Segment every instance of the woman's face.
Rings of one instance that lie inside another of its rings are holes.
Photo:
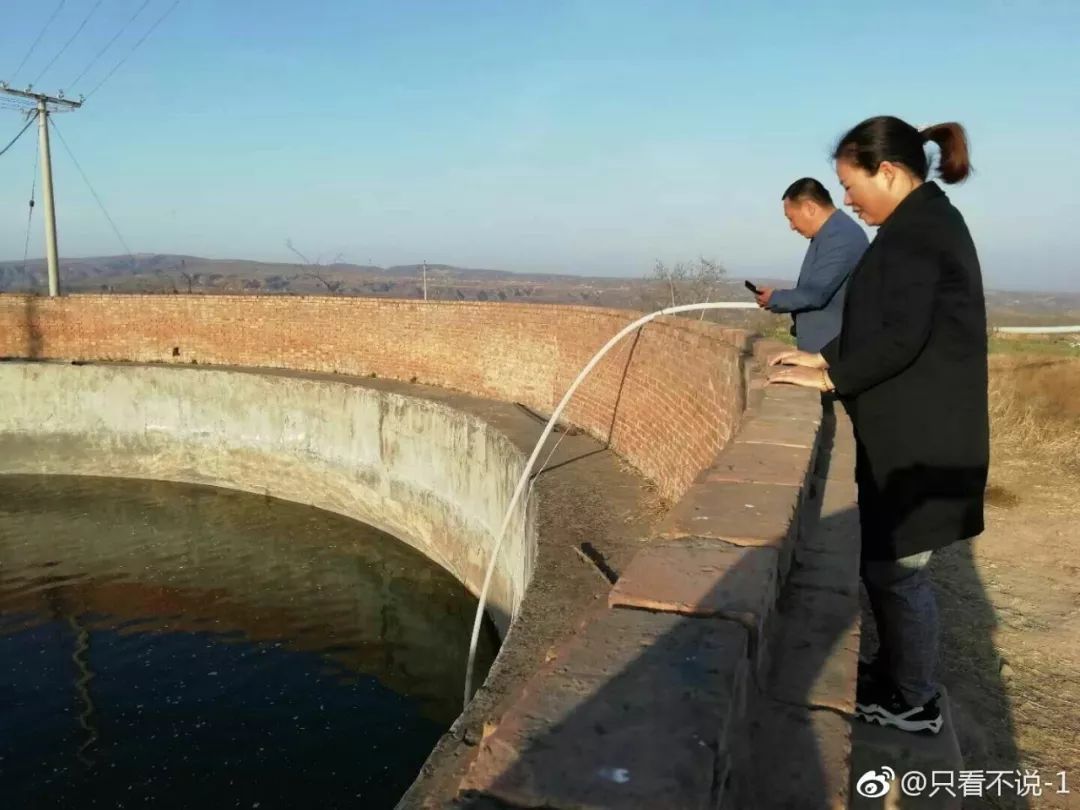
[[[873,175],[850,161],[841,159],[836,162],[837,177],[846,191],[844,201],[867,225],[878,226],[888,218],[903,199],[916,187],[921,184],[906,170],[888,162],[882,162],[877,171]]]

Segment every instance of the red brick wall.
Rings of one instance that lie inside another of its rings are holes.
[[[0,294],[0,356],[18,358],[191,363],[267,367],[377,376],[446,387],[482,396],[518,402],[549,415],[584,364],[599,347],[636,316],[631,312],[585,307],[472,302],[452,303],[335,297],[160,295],[76,295],[55,299]],[[734,433],[744,405],[742,353],[748,339],[743,331],[685,319],[666,318],[645,326],[636,342],[630,335],[603,360],[569,405],[565,419],[603,440],[655,482],[666,497],[677,499]]]

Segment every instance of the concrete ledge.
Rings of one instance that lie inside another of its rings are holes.
[[[786,703],[812,708],[828,708],[850,716],[854,714],[855,696],[853,686],[857,678],[859,643],[859,606],[856,596],[794,585],[785,593],[777,612],[777,621],[772,640],[774,650],[765,689],[769,696]]]
[[[757,808],[764,810],[845,810],[849,805],[848,775],[851,752],[851,728],[847,720],[831,712],[786,705],[772,700],[762,699],[748,705],[748,718],[738,756],[734,763],[728,801],[722,807],[738,810]]]
[[[742,623],[751,632],[751,648],[756,650],[761,638],[765,622],[776,600],[777,588],[777,551],[769,548],[740,547],[717,541],[688,539],[655,543],[637,554],[611,591],[609,602],[610,607],[632,607],[691,616],[727,618]]]
[[[766,387],[763,392],[758,412],[762,418],[777,419],[795,419],[813,422],[820,425],[821,416],[820,394],[810,389],[798,388],[791,386],[772,385]]]
[[[708,482],[695,485],[671,512],[658,528],[658,536],[667,539],[692,536],[723,540],[736,545],[780,548],[788,542],[800,502],[801,492],[793,487],[750,483],[724,482]]]
[[[740,758],[733,764],[731,808],[846,808],[849,803],[852,732],[859,643],[859,525],[851,467],[837,469],[831,454],[836,443],[850,441],[850,424],[827,411],[821,424],[819,452],[800,507],[791,567],[767,632],[768,670],[748,707]],[[761,407],[785,412],[784,418],[799,420],[791,398],[766,396]]]
[[[859,591],[859,551],[857,547],[850,553],[845,553],[842,546],[850,544],[837,542],[838,548],[809,549],[801,546],[796,548],[795,561],[789,575],[789,582],[794,587],[825,590],[849,597],[852,604],[856,602]],[[826,530],[822,533],[832,534]]]
[[[555,651],[548,665],[529,682],[520,698],[482,742],[476,760],[462,784],[466,806],[477,806],[478,793],[521,808],[712,808],[727,774],[732,718],[739,715],[745,687],[746,630],[733,622],[622,610],[599,612],[573,640]]]
[[[750,444],[736,441],[722,452],[711,467],[702,474],[705,482],[724,482],[769,484],[802,488],[811,469],[811,463],[814,453],[812,446],[794,446],[789,444],[761,443]]]
[[[794,447],[811,448],[817,431],[807,430],[802,420],[789,418],[759,416],[750,419],[743,425],[735,439],[735,443],[764,444],[774,444]]]

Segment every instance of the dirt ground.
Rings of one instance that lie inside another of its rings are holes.
[[[1049,346],[1037,352],[1020,346],[990,356],[991,466],[986,499],[986,531],[973,541],[958,543],[934,554],[930,570],[937,592],[942,624],[940,678],[947,689],[966,770],[1037,772],[1043,785],[1041,795],[1018,796],[1015,787],[994,795],[965,798],[963,807],[977,809],[1080,808],[1080,355],[1074,348]],[[876,646],[872,616],[864,603],[863,652],[869,654]],[[1063,771],[1066,793],[1059,793]]]
[[[931,569],[938,591],[943,629],[941,675],[951,698],[966,769],[1038,769],[1042,781],[1055,782],[1039,796],[967,800],[965,808],[1080,808],[1080,553],[1080,476],[1014,450],[997,453],[992,468],[984,534],[973,542],[957,544],[939,553]],[[1063,770],[1069,795],[1056,794]]]

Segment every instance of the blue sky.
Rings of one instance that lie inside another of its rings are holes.
[[[1007,0],[891,3],[761,3],[520,0],[308,0],[182,0],[170,17],[80,111],[56,121],[132,250],[288,261],[287,238],[308,255],[387,265],[425,260],[478,267],[607,275],[646,275],[655,259],[716,257],[736,276],[795,276],[805,244],[782,219],[779,195],[796,176],[817,175],[839,194],[827,153],[838,135],[866,116],[889,112],[919,124],[958,119],[970,129],[977,175],[949,192],[972,226],[989,287],[1080,291],[1080,161],[1075,146],[1080,121],[1080,3]],[[77,87],[69,84],[144,0],[103,0],[81,34],[36,87],[75,94],[91,89],[173,0],[154,0]],[[122,249],[60,144],[53,142],[61,252],[70,256],[121,253]],[[36,143],[29,135],[0,160],[0,258],[21,258]],[[0,79],[9,79],[57,0],[16,0],[0,30]],[[13,85],[34,79],[99,0],[68,0]],[[0,109],[0,141],[6,142],[21,126],[17,113]],[[42,255],[40,220],[35,216],[30,255]]]

